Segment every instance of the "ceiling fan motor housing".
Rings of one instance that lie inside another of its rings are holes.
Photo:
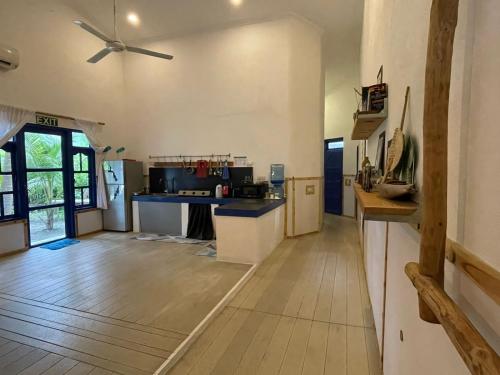
[[[111,42],[106,42],[106,48],[112,51],[117,52],[121,52],[125,50],[126,48],[124,44],[122,42],[118,41],[113,41]]]

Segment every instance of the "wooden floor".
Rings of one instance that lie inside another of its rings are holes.
[[[277,374],[288,375],[302,374],[306,375],[325,374],[372,375],[381,374],[379,354],[355,222],[351,219],[329,216],[321,233],[286,241],[257,269],[256,273],[225,310],[212,323],[171,371],[171,375]]]
[[[248,270],[250,266],[218,262],[213,258],[193,255],[199,250],[200,246],[132,240],[131,234],[102,233],[82,239],[78,245],[55,251],[37,248],[23,253],[0,259],[0,375],[23,374],[152,374]]]

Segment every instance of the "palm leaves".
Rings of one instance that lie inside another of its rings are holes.
[[[62,168],[62,156],[61,137],[56,135],[33,133],[26,132],[25,137],[26,163],[27,168],[32,170],[41,169],[45,169]],[[64,202],[63,176],[61,171],[33,171],[28,173],[28,194],[30,207],[53,205]],[[60,212],[58,208],[51,208],[38,211],[33,211],[44,223],[48,230],[53,230],[55,216]]]

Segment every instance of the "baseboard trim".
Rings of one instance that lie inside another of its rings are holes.
[[[9,252],[0,253],[0,258],[1,258],[14,255],[17,254],[28,251],[31,248],[27,247],[24,247],[24,248],[16,250],[8,251]]]
[[[220,313],[243,287],[253,275],[259,265],[254,264],[223,298],[210,312],[195,328],[189,335],[180,345],[154,373],[154,375],[165,375],[183,356],[191,346],[205,330],[208,326]]]
[[[316,234],[321,232],[321,228],[320,230],[316,230],[311,232],[304,233],[292,236],[288,236],[285,238],[290,239],[296,239],[305,236],[313,234]]]
[[[82,234],[78,233],[76,236],[76,238],[79,238],[95,234],[96,234],[104,231],[101,229],[99,229],[97,230],[85,233],[80,233]]]

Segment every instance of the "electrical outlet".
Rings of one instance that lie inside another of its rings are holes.
[[[344,182],[345,186],[351,186],[351,179],[349,178],[345,179]]]
[[[314,195],[315,193],[315,185],[306,185],[306,195]]]

